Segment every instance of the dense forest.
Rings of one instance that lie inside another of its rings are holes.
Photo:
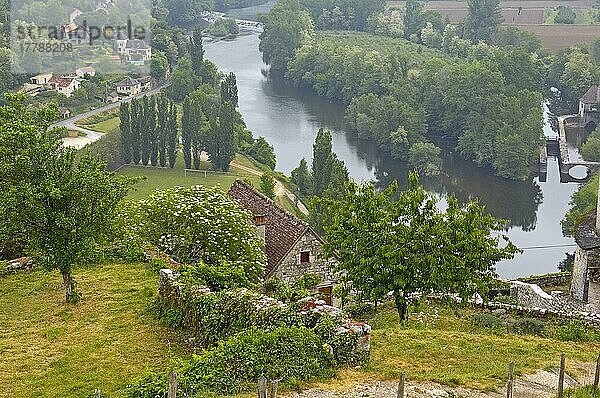
[[[310,22],[315,10],[295,0],[284,0],[274,7],[270,15],[264,18],[265,31],[261,37],[261,48],[267,62],[298,86],[313,88],[318,94],[346,103],[348,124],[358,135],[372,139],[398,159],[410,162],[431,174],[437,172],[436,158],[439,151],[427,140],[440,138],[449,141],[456,151],[479,166],[492,168],[497,175],[511,179],[524,180],[530,175],[530,167],[537,161],[541,142],[544,63],[531,49],[540,47],[529,35],[501,29],[496,20],[481,26],[467,20],[459,28],[435,22],[431,14],[419,9],[421,3],[409,2],[404,23],[407,38],[387,37],[371,31],[367,33],[340,31],[323,31],[330,25]],[[280,24],[291,15],[302,15],[305,7],[310,15],[297,18],[294,24]],[[479,12],[493,12],[497,7],[481,0]],[[283,36],[294,40],[278,41]],[[350,26],[348,30],[362,30]]]

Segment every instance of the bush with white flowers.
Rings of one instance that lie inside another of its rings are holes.
[[[261,241],[257,236],[255,229],[250,223],[252,215],[224,193],[220,187],[209,188],[202,186],[176,187],[169,189],[155,191],[149,198],[139,201],[132,210],[133,222],[137,231],[143,239],[171,256],[179,262],[192,264],[201,262],[211,266],[225,266],[243,271],[250,281],[258,282],[263,272],[266,260]]]

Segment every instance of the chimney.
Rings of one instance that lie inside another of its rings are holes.
[[[255,215],[254,218],[254,222],[256,227],[256,231],[257,235],[263,242],[263,245],[266,239],[266,228],[267,216],[265,215]]]

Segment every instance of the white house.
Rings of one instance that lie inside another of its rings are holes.
[[[65,76],[61,77],[53,76],[48,82],[48,84],[52,90],[54,90],[68,97],[70,97],[73,93],[79,89],[80,85],[80,81],[76,77],[72,76]]]

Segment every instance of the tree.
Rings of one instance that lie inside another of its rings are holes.
[[[328,186],[330,181],[333,162],[332,141],[331,132],[320,129],[317,134],[313,148],[312,176],[313,178],[313,194],[316,196],[322,196],[323,193]]]
[[[260,16],[258,21],[263,24],[264,29],[260,36],[260,43],[259,48],[262,53],[265,63],[271,65],[271,69],[275,71],[285,72],[287,68],[287,64],[294,55],[295,51],[311,39],[314,30],[313,22],[309,13],[301,7],[298,0],[281,0],[272,8],[269,14]]]
[[[140,106],[139,110],[140,112],[138,121],[140,129],[141,139],[141,161],[142,165],[147,166],[149,162],[150,158],[151,146],[151,135],[150,131],[151,123],[150,121],[153,114],[150,108],[150,102],[148,96],[145,96],[138,100],[140,102]]]
[[[560,5],[557,10],[557,13],[553,21],[558,24],[574,24],[576,20],[577,15],[575,11],[571,7]]]
[[[404,39],[410,40],[412,35],[416,35],[420,40],[420,30],[424,27],[425,23],[423,15],[423,8],[422,3],[418,0],[407,0],[406,5],[406,10],[404,16]]]
[[[440,174],[440,148],[431,143],[419,142],[411,146],[409,153],[409,163],[417,170],[427,176],[434,176]]]
[[[123,150],[123,159],[126,164],[131,163],[132,159],[131,127],[130,112],[131,108],[129,102],[125,102],[120,104],[120,133],[121,143]]]
[[[573,100],[578,100],[588,90],[590,86],[597,83],[600,79],[600,69],[589,54],[577,50],[570,53],[565,64],[563,72],[560,77],[560,83],[563,88],[564,94],[569,98]]]
[[[136,165],[140,163],[141,157],[141,137],[142,115],[142,110],[140,101],[137,99],[131,100],[130,115],[130,128],[128,132],[130,134],[131,150],[132,155],[131,156],[132,162]]]
[[[231,103],[227,102],[220,106],[218,110],[213,108],[207,116],[209,125],[205,146],[211,163],[214,170],[228,171],[231,162],[235,156],[235,134],[234,125],[237,115],[235,109]]]
[[[187,96],[183,104],[182,126],[181,133],[181,140],[183,156],[186,169],[191,169],[192,165],[192,137],[194,133],[195,125],[194,117],[193,104],[190,96]]]
[[[129,179],[106,172],[106,164],[87,154],[77,161],[75,149],[62,146],[57,132],[48,130],[49,123],[56,114],[55,109],[41,107],[33,116],[23,104],[24,97],[11,95],[6,97],[8,104],[0,108],[0,213],[2,220],[0,227],[0,237],[12,231],[24,232],[28,238],[27,251],[33,255],[38,263],[51,270],[57,270],[61,273],[65,287],[66,302],[76,301],[79,296],[76,290],[76,284],[72,274],[74,265],[87,262],[88,256],[95,244],[103,239],[115,214],[116,205],[125,197],[132,183]]]
[[[298,167],[291,171],[291,181],[297,186],[299,191],[304,195],[310,195],[313,189],[310,172],[307,165],[307,161],[303,158],[302,158]]]
[[[190,53],[191,63],[192,69],[196,75],[196,76],[201,77],[204,72],[204,57],[205,51],[203,47],[203,40],[202,27],[198,24],[194,29],[190,43]]]
[[[157,122],[156,100],[155,96],[147,96],[148,100],[147,107],[148,112],[146,116],[147,122],[147,133],[149,137],[150,151],[150,164],[154,167],[158,165],[159,141],[159,135]]]
[[[169,65],[167,58],[163,53],[158,51],[153,51],[150,66],[150,76],[157,81],[161,81],[165,79],[168,71]]]
[[[169,101],[165,94],[158,94],[157,103],[157,118],[158,152],[158,160],[160,167],[165,167],[167,162],[167,139],[169,127],[168,125],[169,115]]]
[[[491,43],[497,32],[502,21],[502,17],[499,5],[499,0],[468,0],[469,13],[463,22],[463,37],[469,39],[474,43],[481,41]]]
[[[177,154],[178,123],[177,118],[177,108],[175,104],[171,101],[169,104],[169,109],[167,126],[167,151],[169,163],[169,168],[174,168],[176,162]]]
[[[494,265],[501,260],[512,258],[518,250],[506,237],[493,234],[503,228],[504,223],[485,213],[485,209],[476,202],[469,202],[461,207],[455,197],[447,197],[448,207],[444,213],[437,208],[438,200],[433,194],[427,193],[419,183],[417,174],[411,173],[409,177],[409,188],[401,192],[395,182],[379,194],[372,183],[347,183],[348,192],[342,200],[323,199],[327,254],[338,257],[340,274],[344,282],[350,283],[353,289],[367,299],[380,299],[392,292],[401,323],[408,319],[409,306],[418,294],[426,296],[430,293],[457,294],[465,300],[476,293],[483,293],[495,277]],[[499,244],[501,238],[507,245],[500,249]]]
[[[235,73],[232,72],[226,76],[225,80],[221,82],[221,102],[229,102],[234,105],[234,107],[238,108],[238,91]]]
[[[260,191],[266,196],[272,199],[276,198],[275,197],[275,190],[276,182],[271,173],[263,173],[260,178]]]
[[[176,102],[181,102],[192,92],[197,88],[200,82],[200,78],[195,73],[192,67],[192,64],[189,58],[184,58],[180,60],[171,77],[171,85],[167,90],[169,97]]]
[[[586,161],[599,162],[600,160],[600,130],[598,127],[592,134],[591,133],[581,147],[581,154]]]

